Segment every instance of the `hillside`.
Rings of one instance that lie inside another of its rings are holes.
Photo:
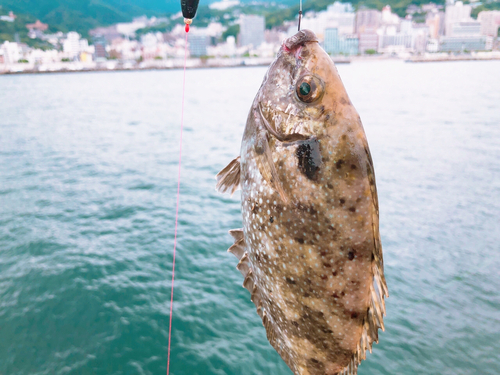
[[[155,15],[157,16],[171,14],[180,11],[180,0],[22,0],[0,0],[0,13],[11,10],[30,19],[38,19],[50,25],[52,31],[66,31],[75,30],[86,36],[89,30],[98,26],[104,26],[119,22],[126,22],[137,16],[145,14],[149,16]],[[293,19],[297,16],[299,7],[299,0],[279,0],[271,2],[263,2],[259,4],[251,0],[241,0],[242,5],[237,8],[235,14],[239,12],[261,14],[266,16],[266,24],[268,28],[279,25],[284,21]],[[429,2],[431,0],[350,0],[355,8],[363,7],[379,9],[388,4],[400,16],[404,16],[406,9],[410,4],[421,5]],[[220,20],[227,24],[234,19],[233,15],[227,15],[233,10],[223,11],[209,10],[208,5],[216,0],[202,0],[196,21],[201,26],[212,20]],[[310,10],[319,11],[326,9],[335,0],[303,0],[303,7],[305,12]],[[474,15],[480,10],[495,9],[499,7],[499,0],[485,0]],[[438,4],[444,4],[444,0],[432,0]]]

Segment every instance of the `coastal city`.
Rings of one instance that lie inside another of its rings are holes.
[[[315,32],[322,46],[336,62],[348,62],[354,59],[385,58],[398,58],[410,61],[434,61],[456,59],[500,59],[500,10],[481,11],[473,18],[475,8],[479,3],[448,0],[444,6],[432,3],[408,6],[404,18],[394,13],[389,5],[380,10],[363,8],[355,9],[351,3],[332,2],[325,10],[305,12],[301,21],[301,27]],[[13,40],[2,40],[0,33],[0,73],[44,72],[94,70],[155,69],[177,68],[183,65],[186,42],[182,13],[165,17],[138,17],[129,22],[91,29],[86,37],[75,31],[50,33],[50,25],[39,20],[24,25],[30,39],[42,43],[43,48],[20,41],[18,37]],[[266,17],[258,14],[246,14],[233,10],[240,2],[233,0],[225,0],[209,5],[210,10],[227,13],[233,21],[224,24],[213,19],[198,27],[196,18],[187,36],[188,52],[188,67],[258,65],[267,65],[272,61],[284,39],[297,31],[297,19],[286,21],[270,28],[266,26]],[[2,9],[0,23],[15,23],[17,16],[12,10]]]

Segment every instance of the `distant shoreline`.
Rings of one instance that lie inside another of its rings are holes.
[[[4,64],[0,66],[0,75],[39,74],[103,72],[143,71],[162,70],[176,70],[184,68],[183,60],[177,59],[153,61],[133,65],[129,62],[121,62],[113,61],[86,63],[73,62],[65,63],[54,63],[50,65],[38,65],[21,63],[9,65]],[[363,62],[397,60],[414,63],[429,62],[474,61],[487,61],[500,60],[500,51],[494,51],[490,52],[479,52],[474,54],[460,55],[438,54],[429,54],[414,56],[402,57],[386,55],[371,55],[342,57],[342,56],[332,58],[335,64],[348,64],[354,62]],[[269,66],[274,58],[229,58],[219,59],[216,58],[212,59],[188,59],[186,69],[225,68],[252,67]]]

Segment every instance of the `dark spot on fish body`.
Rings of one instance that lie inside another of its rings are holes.
[[[351,207],[350,206],[349,211],[353,213],[356,212],[356,208],[355,207]]]
[[[348,259],[352,261],[355,257],[354,253],[353,251],[349,251],[348,254]]]
[[[337,169],[341,169],[342,165],[344,164],[344,160],[341,159],[339,160],[335,163],[335,165]]]
[[[334,188],[332,184],[331,183],[327,183],[327,187],[330,189],[333,189]]]
[[[305,242],[303,238],[297,238],[299,237],[295,238],[295,241],[301,244],[305,244],[303,243]]]
[[[341,205],[345,204],[346,201],[345,198],[340,198],[339,201]]]
[[[310,358],[307,362],[307,366],[310,374],[313,375],[324,375],[325,371],[325,368],[323,363],[318,360],[314,358]]]
[[[254,149],[255,147],[255,151],[258,155],[262,155],[263,154],[265,150],[265,146],[263,142],[265,142],[265,140],[261,138],[259,138],[256,143]]]
[[[322,163],[322,159],[319,147],[319,142],[316,138],[312,138],[301,142],[297,148],[296,152],[296,156],[298,160],[299,169],[308,179],[312,180],[316,180],[318,172]]]
[[[332,274],[333,276],[337,276],[337,271],[333,271]]]
[[[290,284],[295,285],[296,283],[296,281],[288,277],[286,277],[286,282]]]
[[[351,105],[350,101],[347,99],[343,97],[340,99],[340,103],[344,105]]]
[[[358,313],[356,312],[352,312],[351,314],[351,318],[354,319],[356,319],[358,317]]]

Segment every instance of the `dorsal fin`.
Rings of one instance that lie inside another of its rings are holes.
[[[217,181],[216,186],[216,190],[222,193],[230,192],[231,196],[234,192],[240,188],[240,155],[234,159],[223,169],[215,176]]]

